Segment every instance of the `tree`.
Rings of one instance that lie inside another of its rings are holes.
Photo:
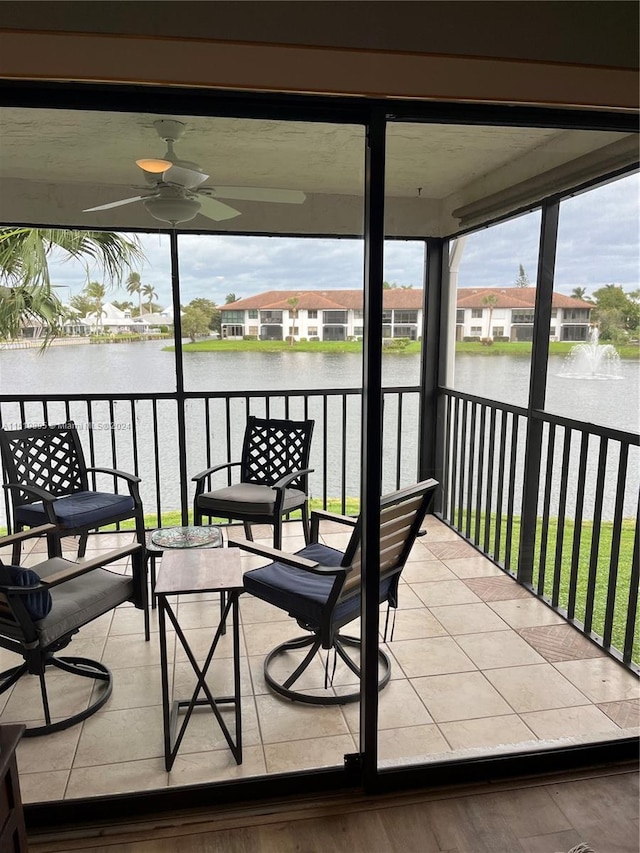
[[[138,298],[138,315],[142,316],[142,286],[140,274],[137,272],[131,272],[127,278],[126,283],[126,290],[131,295],[137,294]]]
[[[522,264],[519,264],[519,274],[515,282],[516,287],[524,288],[530,286],[530,281],[528,276]]]
[[[129,301],[119,301],[113,300],[111,304],[120,310],[124,312],[129,311],[131,312],[134,308],[133,302]]]
[[[593,292],[593,297],[597,305],[592,313],[593,318],[598,322],[601,340],[616,340],[620,337],[626,337],[629,332],[634,331],[640,326],[640,304],[635,299],[624,292],[621,286],[611,283]]]
[[[84,291],[79,294],[74,295],[71,299],[70,302],[71,307],[75,309],[80,317],[85,317],[91,313],[94,309],[93,302],[87,295],[85,291]]]
[[[103,326],[102,319],[105,314],[104,309],[104,299],[106,294],[106,290],[103,284],[94,281],[89,283],[85,289],[86,294],[92,305],[92,313],[95,313],[97,319],[96,326],[98,327]]]
[[[204,310],[192,304],[188,304],[185,308],[181,317],[181,326],[183,334],[189,337],[192,342],[196,342],[197,337],[207,336],[209,329],[210,316]]]
[[[225,298],[225,304],[230,304],[235,302],[239,300],[238,299],[235,293],[231,292],[231,293],[227,294]]]
[[[298,315],[298,311],[299,297],[292,297],[286,300],[289,307],[289,312],[291,319],[292,323],[291,334],[289,335],[290,341],[290,345],[293,346],[294,340],[296,321]]]
[[[220,332],[221,315],[220,311],[215,302],[206,298],[201,297],[191,300],[188,307],[193,307],[203,311],[208,318],[208,330]]]
[[[152,303],[154,298],[157,294],[153,286],[154,285],[146,284],[141,286],[142,293],[145,297],[147,304],[147,313],[149,314],[153,313]]]
[[[0,228],[0,339],[19,337],[24,324],[34,319],[41,323],[45,332],[44,347],[58,331],[63,311],[62,303],[52,290],[47,259],[56,248],[69,259],[75,259],[84,264],[88,278],[90,264],[96,264],[101,271],[103,278],[110,283],[119,282],[124,270],[145,259],[138,237],[130,239],[112,232],[86,231],[75,231],[63,229],[38,229],[22,227]]]
[[[584,301],[589,301],[589,297],[587,295],[587,291],[586,287],[575,287],[570,294],[573,298],[580,299]]]
[[[487,337],[490,341],[493,339],[492,334],[492,321],[494,308],[498,301],[498,297],[494,294],[487,294],[482,299],[482,304],[488,307],[489,311],[488,316],[488,324]]]

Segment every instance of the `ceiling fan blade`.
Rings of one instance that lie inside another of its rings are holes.
[[[210,176],[202,172],[176,165],[173,165],[162,174],[162,180],[167,183],[172,183],[177,184],[186,188],[193,188],[205,182]]]
[[[126,205],[138,201],[151,197],[149,196],[138,196],[121,200],[93,207],[88,209],[85,209],[81,212],[90,212],[104,210]]]
[[[201,203],[200,213],[216,221],[221,221],[233,218],[240,215],[240,211],[236,210],[230,206],[211,197],[204,195],[198,194],[198,199]]]
[[[284,189],[252,187],[230,186],[214,186],[212,187],[217,197],[238,200],[298,204],[302,204],[306,198],[305,193],[301,191]]]

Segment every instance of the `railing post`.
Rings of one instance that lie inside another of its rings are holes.
[[[526,438],[520,536],[517,575],[519,583],[532,585],[533,579],[537,518],[537,510],[541,465],[543,430],[543,421],[534,417],[534,411],[544,409],[546,392],[550,325],[551,319],[555,263],[559,214],[559,201],[545,202],[542,207],[535,305]]]
[[[180,295],[179,272],[178,240],[176,230],[172,229],[170,237],[172,294],[173,302],[176,384],[177,425],[179,473],[181,512],[183,525],[187,525],[189,508],[188,501],[187,467],[186,458],[186,423],[183,364]]]

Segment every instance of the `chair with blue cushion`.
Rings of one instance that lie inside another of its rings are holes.
[[[5,488],[10,492],[14,533],[47,523],[55,525],[55,529],[47,536],[49,557],[62,555],[60,538],[79,535],[78,557],[84,557],[89,531],[130,519],[135,519],[136,539],[144,548],[145,538],[144,514],[138,487],[141,478],[125,472],[109,468],[87,467],[81,441],[75,424],[71,421],[61,425],[46,425],[13,430],[0,429],[0,448],[5,476]],[[113,482],[124,481],[127,487],[126,493],[98,490],[90,487],[88,474],[113,476]],[[20,541],[16,541],[13,552],[13,563],[20,564]]]
[[[27,725],[25,736],[43,735],[64,730],[86,719],[100,709],[109,698],[112,688],[112,673],[103,663],[82,657],[60,657],[57,653],[66,647],[82,627],[126,602],[131,602],[147,614],[147,591],[144,552],[139,544],[133,543],[85,561],[75,562],[59,557],[50,558],[30,568],[4,564],[0,559],[0,647],[21,656],[23,661],[0,674],[0,696],[15,687],[21,679],[36,676],[39,681],[42,709],[21,698],[9,697],[8,708],[13,701],[17,708],[11,708],[11,720],[18,718]],[[50,700],[46,676],[53,667],[69,675],[97,681],[97,688],[83,699],[73,689],[70,682],[65,683],[62,705]],[[38,535],[51,535],[55,529],[55,525],[44,525],[0,538],[0,547],[11,546]],[[125,558],[131,562],[131,571],[113,570],[106,567]],[[69,713],[68,701],[77,695],[77,706]]]
[[[276,647],[267,656],[264,663],[264,679],[273,691],[289,699],[310,704],[335,705],[360,700],[360,691],[331,691],[331,673],[339,657],[356,676],[360,677],[359,663],[347,651],[346,646],[359,650],[361,639],[341,633],[341,629],[361,615],[361,520],[322,511],[313,511],[311,515],[311,543],[292,555],[243,540],[230,540],[229,544],[272,560],[267,566],[247,571],[244,576],[244,588],[250,594],[285,611],[296,620],[305,633]],[[379,602],[397,608],[400,576],[438,485],[435,480],[427,480],[387,495],[381,499],[380,524],[380,573]],[[320,542],[320,522],[325,519],[350,525],[353,529],[345,551],[339,551]],[[324,684],[309,682],[309,672],[305,677],[306,684],[318,689],[307,692],[293,688],[322,650],[328,650],[324,660]],[[391,671],[390,659],[383,650],[379,649],[379,690],[388,683]],[[308,647],[308,651],[301,659],[298,653]]]
[[[297,510],[301,511],[305,541],[308,541],[308,475],[312,471],[308,467],[314,420],[297,421],[249,416],[244,436],[241,461],[219,464],[199,473],[191,479],[197,483],[194,501],[194,525],[201,525],[203,516],[243,521],[246,539],[252,540],[251,523],[272,524],[274,548],[281,548],[282,518]],[[213,473],[239,467],[239,481],[210,491],[205,491]]]

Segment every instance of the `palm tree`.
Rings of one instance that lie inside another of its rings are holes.
[[[587,295],[587,291],[586,287],[576,287],[571,291],[571,296],[577,299],[586,300],[588,299]]]
[[[494,294],[486,294],[482,299],[482,304],[488,307],[489,311],[488,318],[488,327],[487,338],[492,341],[492,323],[493,311],[495,306],[498,302],[498,297]]]
[[[157,294],[153,286],[154,285],[146,284],[141,286],[142,292],[146,299],[148,307],[148,314],[154,313],[152,311],[152,302],[154,298]]]
[[[142,286],[140,274],[136,272],[131,272],[127,278],[126,283],[126,290],[131,295],[137,294],[138,300],[139,316],[142,316]]]
[[[123,270],[145,260],[138,237],[129,238],[113,232],[77,231],[65,229],[39,229],[23,227],[0,228],[0,339],[9,339],[19,336],[25,321],[35,320],[41,323],[45,332],[44,347],[57,332],[62,312],[62,304],[51,288],[47,258],[56,249],[65,254],[67,258],[79,260],[88,269],[90,264],[97,264],[108,283],[120,281]]]
[[[291,332],[290,337],[290,345],[293,346],[294,341],[295,327],[298,311],[299,297],[292,297],[286,300],[289,307],[289,313],[291,318],[292,324]]]
[[[97,318],[96,326],[98,327],[102,326],[102,318],[105,314],[104,307],[104,299],[106,294],[106,290],[104,285],[98,282],[90,282],[85,289],[87,296],[92,301],[92,306]]]

